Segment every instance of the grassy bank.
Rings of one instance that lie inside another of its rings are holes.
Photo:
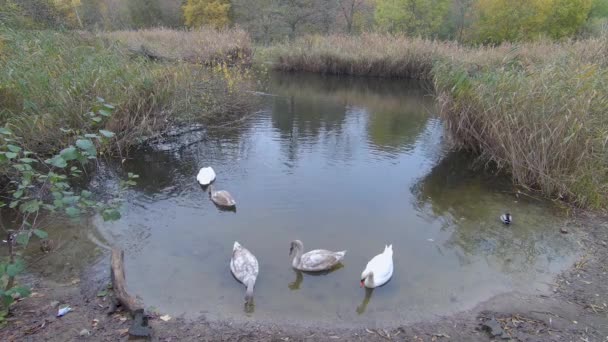
[[[208,65],[220,63],[232,64],[248,64],[252,55],[251,41],[248,33],[240,29],[228,29],[219,31],[209,28],[201,28],[188,31],[158,28],[152,29],[129,31],[117,31],[100,34],[101,36],[124,44],[131,51],[147,55],[155,58],[173,61],[183,61]]]
[[[260,62],[269,62],[278,70],[371,76],[402,77],[433,80],[436,92],[441,104],[441,114],[457,146],[476,152],[483,161],[493,163],[511,173],[515,183],[585,207],[599,208],[608,206],[608,120],[605,114],[608,109],[608,38],[598,38],[576,42],[515,44],[477,48],[465,47],[452,43],[376,34],[366,34],[356,37],[336,35],[327,37],[313,36],[303,38],[267,49],[258,57]]]
[[[225,62],[219,61],[217,57],[234,50],[223,50],[220,46],[208,48],[198,59],[208,67],[176,61],[171,63],[157,62],[133,53],[125,44],[107,37],[100,37],[85,33],[45,31],[25,31],[2,29],[0,33],[0,123],[10,125],[13,130],[31,144],[31,149],[52,151],[65,145],[66,135],[59,128],[85,129],[88,121],[83,119],[82,114],[88,111],[99,96],[116,106],[116,111],[107,125],[110,130],[119,133],[118,140],[123,146],[137,143],[140,138],[159,131],[172,122],[183,120],[207,120],[226,115],[239,115],[250,110],[252,103],[251,98],[242,94],[252,86],[251,78],[246,68],[237,66],[229,68]],[[216,33],[226,40],[231,40],[230,33]],[[238,33],[234,34],[232,42],[238,42]],[[166,36],[167,42],[172,40],[173,36]]]
[[[460,146],[477,152],[483,160],[492,162],[508,170],[516,183],[541,191],[545,194],[566,200],[583,207],[601,208],[608,206],[608,119],[606,115],[608,108],[608,39],[594,39],[575,43],[544,44],[516,47],[498,64],[477,67],[444,59],[437,62],[433,70],[436,89],[442,108],[441,115],[445,120],[454,139]],[[538,57],[526,59],[529,54]]]

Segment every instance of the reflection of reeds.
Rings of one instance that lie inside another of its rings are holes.
[[[540,190],[546,195],[568,200],[580,206],[601,207],[608,205],[608,163],[607,152],[608,122],[605,114],[608,109],[608,60],[608,37],[603,37],[557,43],[541,42],[473,48],[451,43],[412,38],[401,35],[374,34],[355,36],[337,35],[304,37],[265,50],[257,56],[262,60],[269,59],[278,70],[372,76],[400,77],[433,80],[447,126],[458,144],[481,155],[482,160],[492,162],[510,172],[515,182],[524,186]]]

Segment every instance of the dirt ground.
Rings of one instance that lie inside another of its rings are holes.
[[[155,316],[150,318],[153,334],[151,340],[156,341],[507,341],[562,341],[595,342],[608,341],[608,218],[590,214],[581,214],[578,219],[586,227],[580,242],[581,258],[572,268],[556,277],[552,287],[554,292],[541,295],[525,295],[517,293],[508,293],[493,298],[468,311],[447,317],[440,317],[433,321],[409,324],[388,329],[355,328],[351,329],[331,329],[300,325],[280,326],[255,323],[211,322],[201,319],[194,321],[173,318],[166,322]],[[109,280],[108,260],[79,274],[79,278],[63,283],[33,277],[25,280],[33,287],[33,295],[15,304],[6,326],[0,328],[0,341],[120,341],[129,339],[127,331],[132,321],[127,314],[120,312],[108,316],[109,300],[105,297],[98,297],[99,291],[104,289]],[[74,311],[60,318],[55,317],[58,303],[70,303]]]

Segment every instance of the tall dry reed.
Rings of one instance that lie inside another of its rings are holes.
[[[183,61],[204,64],[226,63],[231,64],[245,64],[249,62],[252,54],[251,39],[247,32],[241,29],[232,29],[218,30],[210,28],[202,28],[191,30],[178,30],[159,28],[139,30],[106,32],[101,34],[102,37],[121,42],[127,46],[129,50],[154,58],[175,61]]]

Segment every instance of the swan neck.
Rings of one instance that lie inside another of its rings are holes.
[[[303,252],[303,245],[300,243],[295,243],[294,250],[295,253],[292,265],[295,267],[296,267],[301,264],[301,259]]]
[[[368,283],[370,285],[374,285],[374,276],[373,272],[370,272],[367,277],[366,279],[366,283]]]

